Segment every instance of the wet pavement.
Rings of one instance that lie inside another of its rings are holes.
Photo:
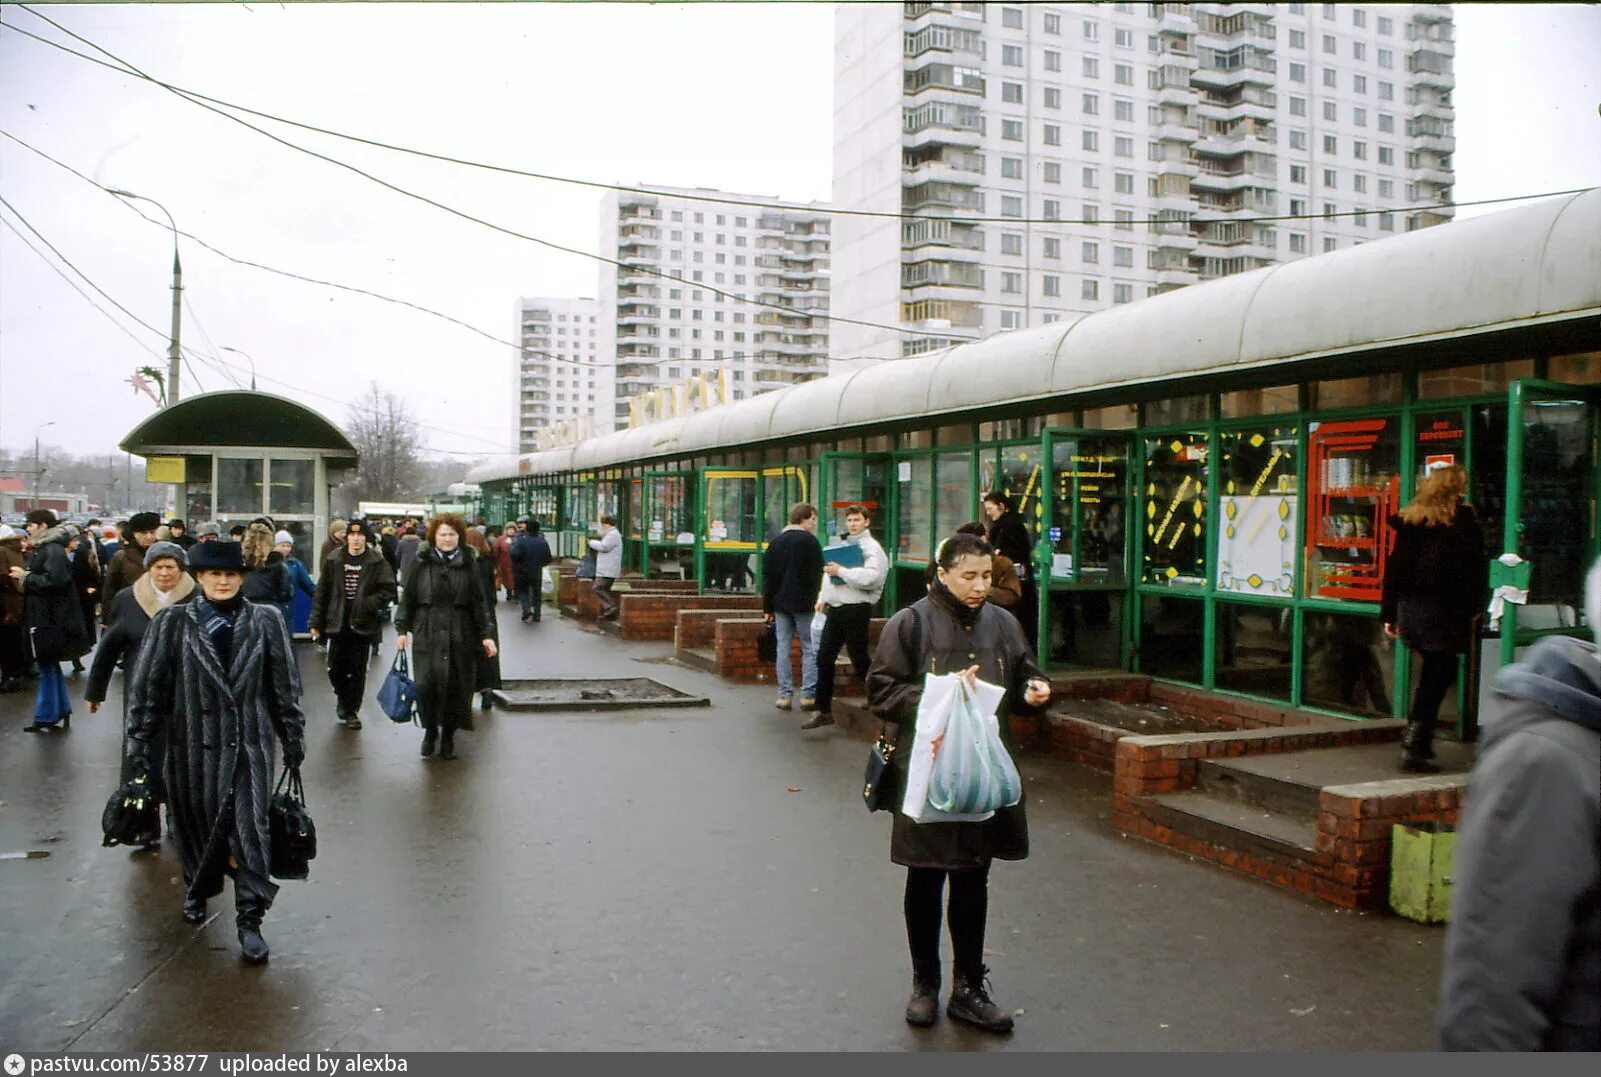
[[[263,929],[274,955],[261,969],[239,962],[228,889],[199,929],[182,921],[176,855],[100,848],[99,816],[118,774],[120,682],[98,716],[88,716],[74,677],[75,729],[64,737],[23,735],[32,694],[0,696],[0,855],[39,850],[48,858],[0,860],[0,1051],[121,1050],[763,1049],[1276,1050],[1428,1049],[1443,932],[1385,916],[1350,914],[1113,833],[1108,776],[1051,760],[1025,757],[1034,856],[993,870],[988,948],[996,1001],[1020,1012],[1016,1034],[998,1039],[950,1023],[915,1031],[901,1020],[909,978],[900,905],[904,872],[887,861],[889,817],[865,813],[858,794],[867,745],[835,730],[799,733],[800,716],[774,710],[768,686],[738,686],[664,661],[666,645],[621,641],[554,620],[524,626],[502,605],[503,668],[508,677],[647,676],[712,701],[710,708],[604,713],[488,713],[458,739],[459,761],[420,760],[418,730],[390,724],[370,701],[359,733],[339,728],[318,650],[298,643],[309,719],[306,785],[321,844],[309,882],[285,882]],[[387,667],[393,637],[369,673],[369,695]]]

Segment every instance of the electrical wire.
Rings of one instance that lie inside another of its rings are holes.
[[[168,83],[146,74],[101,47],[20,3],[19,7],[126,67],[120,68],[21,29],[12,28],[56,49],[123,74],[132,74],[179,95],[293,127],[382,150],[494,173],[623,193],[760,209],[907,221],[946,221],[1016,225],[1099,225],[1117,223],[1113,220],[935,215],[808,204],[777,200],[765,201],[626,185],[533,171],[472,160],[355,135],[241,105]],[[1578,193],[1592,188],[1577,189],[1455,202],[1445,202],[1395,207],[1380,207],[1332,213],[1266,215],[1198,220],[1191,218],[1181,223],[1204,225],[1220,223],[1261,223],[1353,217],[1374,213],[1407,213],[1495,204]]]

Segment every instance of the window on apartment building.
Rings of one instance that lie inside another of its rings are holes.
[[[1382,145],[1378,147],[1378,155],[1377,160],[1380,165],[1394,166],[1394,158],[1394,148],[1390,146],[1384,146]]]
[[[1393,22],[1391,18],[1383,16],[1378,16],[1376,20],[1376,25],[1377,33],[1381,35],[1388,36],[1393,35]]]
[[[1013,195],[1003,195],[1001,199],[1001,216],[1022,218],[1023,214],[1021,197]]]
[[[1084,93],[1082,99],[1082,109],[1084,114],[1089,115],[1097,115],[1099,111],[1099,99],[1098,94],[1092,93]]]
[[[1365,28],[1367,20],[1367,14],[1365,10],[1361,8],[1354,8],[1352,11],[1352,25],[1359,28]]]
[[[1114,99],[1114,119],[1118,122],[1125,122],[1132,123],[1134,119],[1134,102],[1127,100],[1120,100]]]
[[[1119,63],[1114,65],[1114,81],[1118,84],[1129,86],[1134,85],[1134,70],[1132,65]]]
[[[670,241],[675,242],[682,242],[683,234],[681,230],[670,230]]]
[[[1367,150],[1368,146],[1366,142],[1361,140],[1353,140],[1352,149],[1354,158],[1360,160],[1366,160],[1368,156]]]
[[[1291,217],[1301,216],[1305,214],[1305,200],[1292,198],[1289,202],[1289,213]]]
[[[1122,172],[1115,172],[1114,177],[1114,189],[1116,194],[1134,194],[1134,173]]]
[[[1288,66],[1288,77],[1290,82],[1301,83],[1306,83],[1306,66],[1304,63],[1292,62]]]
[[[1061,30],[1061,19],[1059,14],[1046,13],[1043,18],[1043,28],[1045,33],[1052,34],[1059,34]]]
[[[1046,146],[1057,146],[1061,145],[1061,125],[1048,123],[1043,125],[1043,141]]]
[[[1337,241],[1335,237],[1324,237],[1322,243],[1324,253],[1336,251],[1337,247]]]
[[[1295,150],[1305,150],[1307,147],[1307,131],[1303,129],[1291,129],[1288,136],[1290,149]]]
[[[1377,95],[1380,100],[1394,100],[1394,83],[1380,80],[1377,85]]]
[[[1393,69],[1394,65],[1394,57],[1393,50],[1382,48],[1377,49],[1377,63],[1380,68],[1389,69]]]
[[[1381,231],[1394,231],[1395,229],[1393,213],[1387,212],[1380,212],[1378,215],[1378,229]]]
[[[1060,277],[1055,275],[1046,274],[1041,276],[1042,286],[1042,295],[1046,297],[1059,297],[1061,293],[1060,290]]]
[[[1048,237],[1043,237],[1043,257],[1049,259],[1059,260],[1061,256],[1061,241],[1059,237]]]
[[[1302,184],[1306,183],[1307,171],[1306,166],[1293,163],[1290,167],[1290,182],[1295,183]]]
[[[1002,25],[1007,28],[1024,29],[1024,18],[1023,11],[1019,8],[1002,8]]]
[[[1290,115],[1295,116],[1304,116],[1307,114],[1306,109],[1307,102],[1306,98],[1290,95],[1289,100]]]
[[[735,226],[738,227],[743,228],[748,226],[748,221],[746,217],[740,216],[735,217]]]
[[[1022,327],[1022,317],[1021,312],[1014,310],[1002,310],[1000,321],[1002,330],[1016,329]]]
[[[1328,189],[1333,189],[1337,188],[1337,173],[1335,169],[1322,169],[1322,176],[1323,186]]]
[[[1324,135],[1322,140],[1323,152],[1330,154],[1337,154],[1338,137],[1334,135]]]
[[[1043,199],[1042,215],[1045,220],[1061,220],[1060,200],[1052,199]]]
[[[1381,178],[1378,181],[1378,193],[1381,198],[1393,198],[1394,185],[1392,180]]]
[[[1324,202],[1322,205],[1322,215],[1326,218],[1334,218],[1339,212],[1337,204],[1332,202]]]
[[[1395,129],[1394,115],[1381,112],[1377,116],[1377,124],[1379,132],[1393,133]]]
[[[1335,36],[1326,34],[1322,36],[1322,49],[1325,54],[1337,54],[1337,40]]]
[[[672,300],[678,300],[682,298],[682,289],[674,288],[669,290],[668,298]]]
[[[1325,88],[1337,88],[1337,71],[1332,68],[1324,68],[1322,71],[1322,83]]]
[[[1023,179],[1023,159],[1003,156],[1001,160],[1001,175],[1003,179]]]
[[[1002,45],[1002,62],[1004,66],[1024,67],[1024,47],[1016,45]]]
[[[1050,109],[1059,109],[1061,106],[1061,91],[1059,87],[1049,86],[1044,89],[1043,100],[1044,107]]]
[[[1327,19],[1332,20],[1336,19],[1337,15],[1337,4],[1333,3],[1325,3],[1321,5],[1322,16]]]
[[[1082,203],[1081,208],[1080,219],[1085,222],[1090,223],[1095,223],[1100,220],[1099,207],[1097,203]]]
[[[1332,101],[1324,101],[1322,109],[1323,119],[1330,121],[1337,121],[1337,103]]]
[[[1352,121],[1355,126],[1360,127],[1367,127],[1367,109],[1362,107],[1354,107],[1352,111]]]
[[[1083,167],[1081,171],[1081,179],[1083,187],[1087,189],[1093,189],[1098,187],[1098,177],[1097,170],[1093,167]]]
[[[1132,301],[1132,285],[1125,283],[1114,283],[1113,288],[1113,304],[1125,304]]]
[[[1099,63],[1098,58],[1091,56],[1081,56],[1082,73],[1083,77],[1093,79],[1099,77]]]
[[[1052,161],[1048,161],[1043,164],[1042,174],[1043,182],[1051,184],[1059,184],[1061,181],[1061,167],[1060,162]]]
[[[668,339],[681,339],[681,331],[679,328],[669,327],[668,332]]]
[[[1023,141],[1024,136],[1022,120],[1002,119],[1002,139],[1010,141]]]
[[[1132,232],[1134,228],[1134,213],[1131,209],[1114,208],[1114,230],[1122,232]]]
[[[1081,299],[1085,300],[1096,301],[1099,299],[1099,284],[1098,280],[1092,279],[1086,279],[1081,282]]]
[[[1003,232],[1001,236],[1001,255],[1023,255],[1023,235],[1019,233]]]
[[[1113,245],[1113,265],[1117,267],[1133,267],[1133,247]]]
[[[1062,70],[1061,61],[1061,54],[1058,50],[1046,49],[1043,53],[1044,67],[1046,71],[1059,72]]]
[[[1022,289],[1022,273],[1006,271],[1001,273],[1001,293],[1006,294],[1020,294]]]
[[[1368,189],[1368,177],[1364,174],[1359,173],[1354,175],[1353,180],[1353,190],[1358,193],[1366,193]]]
[[[1003,81],[1001,85],[1001,100],[1005,103],[1022,103],[1024,99],[1023,85],[1020,83]]]
[[[1098,152],[1098,132],[1090,129],[1085,129],[1081,131],[1081,148],[1087,152]]]
[[[1288,6],[1288,13],[1291,15],[1301,16],[1306,14],[1306,7],[1305,3],[1290,3]]]
[[[703,262],[703,252],[698,250],[692,252],[692,262],[699,263]]]
[[[1134,44],[1134,38],[1133,31],[1125,28],[1114,28],[1114,42],[1117,47],[1124,48],[1132,48]]]
[[[1364,95],[1368,92],[1367,87],[1367,80],[1366,76],[1360,75],[1354,75],[1352,79],[1352,88],[1355,93]]]
[[[1083,23],[1083,39],[1087,41],[1097,41],[1100,39],[1099,32],[1099,23],[1092,21],[1086,19]]]
[[[1304,49],[1306,46],[1306,36],[1304,31],[1291,29],[1288,34],[1289,47],[1297,49]]]
[[[1099,246],[1098,242],[1092,241],[1083,241],[1081,247],[1081,260],[1086,264],[1097,264],[1099,260]]]

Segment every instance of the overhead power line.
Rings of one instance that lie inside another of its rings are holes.
[[[906,221],[953,221],[961,223],[993,223],[1011,225],[1104,225],[1118,222],[1100,218],[1044,218],[993,216],[953,216],[818,205],[781,200],[760,200],[620,184],[542,172],[474,160],[360,136],[241,105],[168,83],[142,72],[102,48],[23,5],[18,6],[125,66],[121,68],[15,27],[27,36],[77,57],[124,74],[132,74],[179,95],[293,127],[369,147],[488,172],[649,197],[662,197],[749,208]],[[1454,202],[1388,207],[1382,206],[1332,213],[1284,214],[1185,220],[1188,224],[1237,223],[1263,223],[1344,218],[1376,213],[1407,213],[1495,204],[1579,193],[1591,188],[1577,189]]]

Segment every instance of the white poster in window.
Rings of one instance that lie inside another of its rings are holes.
[[[899,461],[897,469],[897,477],[899,482],[910,482],[912,478],[912,465],[910,461]]]
[[[1223,528],[1219,540],[1216,585],[1219,590],[1285,597],[1293,595],[1295,530],[1297,518],[1297,496],[1288,494],[1271,494],[1259,496],[1225,496],[1222,500]]]

